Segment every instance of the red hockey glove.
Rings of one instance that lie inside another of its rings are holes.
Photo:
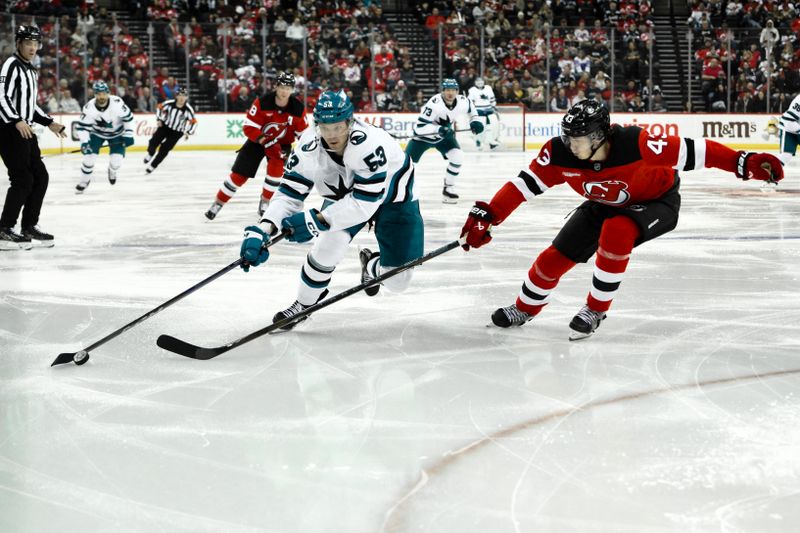
[[[467,252],[471,247],[478,248],[490,242],[492,238],[490,231],[493,223],[498,219],[493,213],[490,205],[482,201],[478,201],[471,209],[468,217],[462,229],[461,238],[466,238],[466,243],[461,246]]]
[[[739,152],[736,168],[736,176],[743,180],[753,179],[776,183],[783,179],[784,175],[783,171],[783,167],[779,159],[771,154],[763,153],[753,153]]]

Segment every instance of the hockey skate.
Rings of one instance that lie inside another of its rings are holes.
[[[155,169],[153,166],[148,164],[145,169],[146,174],[151,174]]]
[[[498,143],[490,143],[489,146],[490,151],[495,151],[498,149],[499,145]]]
[[[22,228],[21,236],[29,238],[33,247],[53,247],[55,243],[53,235],[41,231],[38,225],[31,226]]]
[[[214,220],[214,219],[223,206],[224,204],[220,203],[220,202],[215,200],[214,202],[206,212],[205,217],[209,220]]]
[[[89,185],[90,184],[90,180],[80,181],[76,186],[76,190],[75,194],[82,194]]]
[[[381,256],[379,252],[373,252],[367,248],[364,248],[359,251],[359,257],[362,269],[361,272],[361,284],[365,283],[374,279],[374,276],[368,272],[367,266],[371,259]],[[363,291],[370,297],[377,295],[380,289],[380,283],[366,288]]]
[[[17,233],[13,228],[7,227],[2,227],[0,230],[0,250],[4,250],[8,251],[21,249],[28,250],[32,248],[32,243],[30,237]]]
[[[442,202],[449,204],[457,204],[459,197],[459,195],[455,193],[454,187],[445,185],[442,192]]]
[[[117,178],[117,171],[109,166],[108,171],[108,180],[111,185],[115,185]]]
[[[527,312],[521,311],[516,307],[516,303],[509,306],[499,308],[492,314],[491,319],[494,325],[503,328],[518,327],[533,319],[533,315],[528,314]]]
[[[146,154],[143,160],[144,164],[148,164],[151,160],[153,157],[154,156],[146,152]]]
[[[569,338],[570,341],[583,339],[592,335],[606,317],[606,312],[598,312],[591,309],[585,304],[582,309],[574,316],[569,325],[572,331]]]
[[[310,307],[303,304],[296,300],[291,306],[286,309],[275,314],[273,318],[273,323],[292,317]],[[280,328],[282,330],[289,331],[308,318],[307,316],[306,316],[296,321],[288,324]],[[329,292],[326,288],[321,294],[317,301],[317,303],[326,297]]]

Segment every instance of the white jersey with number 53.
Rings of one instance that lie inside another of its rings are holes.
[[[349,140],[342,157],[326,149],[315,128],[307,128],[295,145],[293,152],[286,161],[281,184],[262,217],[279,227],[282,219],[304,209],[304,201],[314,187],[320,195],[334,203],[324,210],[324,215],[332,230],[346,229],[369,220],[383,203],[413,201],[417,199],[414,180],[414,166],[410,159],[402,150],[397,141],[384,130],[355,119],[349,134]]]

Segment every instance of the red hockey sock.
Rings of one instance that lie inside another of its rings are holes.
[[[518,309],[534,316],[538,314],[548,302],[551,291],[555,288],[563,274],[570,270],[576,264],[567,258],[551,245],[540,254],[528,272],[528,278],[523,284],[517,299],[516,304]]]
[[[247,181],[248,177],[232,172],[218,192],[216,197],[218,201],[224,204],[228,202],[240,187]]]
[[[636,240],[640,234],[640,230],[633,220],[626,216],[620,215],[605,221],[601,230],[592,283],[592,287],[587,298],[587,304],[592,311],[607,312],[620,285]]]

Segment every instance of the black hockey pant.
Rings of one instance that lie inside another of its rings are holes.
[[[150,165],[154,168],[160,164],[176,144],[183,134],[179,131],[173,130],[165,126],[161,126],[156,131],[151,138],[149,142],[147,152],[152,158],[158,148],[158,154],[150,161]]]
[[[49,177],[47,170],[42,160],[37,138],[35,134],[31,139],[24,139],[13,124],[0,123],[0,155],[8,171],[10,186],[7,192],[0,220],[0,227],[14,227],[22,210],[21,227],[35,226],[38,222],[42,205],[48,187]]]

